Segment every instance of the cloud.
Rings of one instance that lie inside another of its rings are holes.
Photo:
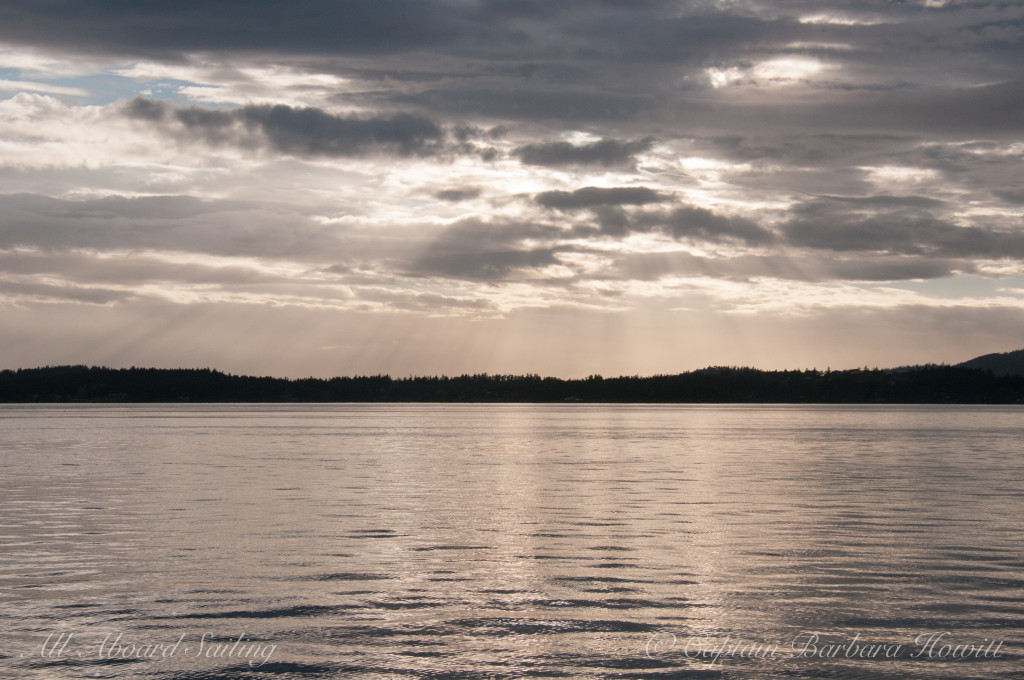
[[[683,206],[673,210],[663,217],[659,216],[645,216],[644,221],[652,221],[660,225],[668,233],[677,239],[686,238],[698,241],[715,242],[730,240],[740,241],[752,245],[759,245],[771,243],[775,238],[772,232],[745,218],[720,215],[710,210],[694,206]]]
[[[130,118],[157,123],[176,122],[190,135],[210,144],[234,143],[240,146],[252,145],[252,132],[258,133],[266,145],[277,151],[298,156],[356,156],[374,152],[407,156],[437,151],[444,136],[443,130],[433,122],[423,117],[402,113],[370,117],[336,116],[312,107],[295,108],[283,105],[252,105],[230,110],[219,110],[196,107],[176,109],[167,104],[137,97],[125,106],[124,113]]]
[[[203,253],[226,256],[287,257],[306,259],[317,252],[328,253],[342,249],[337,239],[330,236],[326,230],[293,211],[285,211],[279,206],[249,202],[202,200],[189,196],[108,197],[82,200],[66,200],[31,194],[0,194],[0,248],[28,247],[49,250],[89,249],[93,250],[134,249]]]
[[[755,247],[771,244],[775,238],[773,233],[744,218],[722,215],[695,206],[682,206],[667,210],[656,210],[627,213],[613,202],[662,200],[646,192],[620,194],[629,187],[593,192],[564,192],[553,196],[556,203],[564,200],[574,207],[588,207],[589,216],[569,227],[530,221],[468,218],[460,220],[443,230],[412,262],[408,269],[410,274],[492,282],[543,278],[537,271],[551,265],[561,265],[571,277],[604,278],[600,271],[573,265],[573,256],[611,257],[616,251],[591,248],[586,242],[597,237],[623,238],[631,234],[657,232],[674,239],[700,243],[740,243]],[[704,268],[709,275],[722,275],[725,270],[712,266]],[[728,270],[728,276],[740,275],[738,270]],[[565,282],[547,281],[551,285],[561,286]],[[597,220],[598,228],[589,223]]]
[[[133,293],[129,291],[89,286],[61,285],[33,282],[8,281],[0,279],[0,299],[30,300],[34,301],[51,302],[67,301],[100,305],[126,301],[134,297]]]
[[[128,11],[116,3],[97,3],[84,0],[28,4],[7,0],[0,4],[0,38],[10,43],[40,45],[108,54],[139,53],[170,58],[189,52],[273,52],[286,55],[299,53],[327,56],[372,57],[430,51],[493,56],[497,65],[513,53],[527,60],[588,50],[607,59],[661,60],[706,53],[718,46],[742,46],[770,36],[784,37],[802,28],[793,22],[766,21],[749,12],[720,12],[701,2],[680,4],[658,0],[635,2],[568,0],[554,4],[524,0],[482,0],[473,3],[454,0],[376,0],[372,2],[338,2],[331,0],[303,0],[300,6],[278,0],[220,0],[215,12],[199,0],[180,0],[174,3],[142,2]]]
[[[381,288],[364,288],[359,291],[360,300],[384,304],[389,309],[402,311],[423,312],[433,315],[461,315],[468,312],[474,315],[496,315],[499,310],[492,301],[478,297],[459,297],[434,293],[403,290],[399,291]]]
[[[770,132],[793,135],[795,131],[825,131],[858,136],[940,136],[955,140],[1008,139],[1024,130],[1024,121],[1017,113],[1024,104],[1024,80],[992,74],[999,82],[977,86],[944,79],[938,74],[933,81],[883,90],[864,86],[823,89],[781,106],[777,97],[734,101],[730,106],[714,107],[701,95],[680,103],[690,119],[702,128],[726,131],[752,126],[761,133]]]
[[[1011,230],[974,226],[962,226],[920,208],[872,211],[867,214],[845,210],[833,200],[819,200],[806,203],[795,210],[796,216],[782,226],[786,239],[791,245],[840,252],[870,252],[911,255],[928,255],[959,258],[1024,259],[1024,232],[1018,229]],[[878,207],[878,201],[867,203]]]
[[[417,259],[412,270],[414,273],[477,281],[504,281],[514,278],[515,273],[525,269],[539,268],[559,263],[555,255],[559,251],[554,248],[535,248],[526,250],[492,250],[447,252],[435,249]]]
[[[717,243],[728,241],[737,241],[752,245],[770,244],[775,238],[773,233],[751,220],[740,217],[723,215],[699,206],[683,205],[668,209],[643,209],[628,211],[623,208],[670,202],[673,197],[646,187],[621,187],[611,188],[585,187],[574,191],[550,191],[537,194],[533,200],[543,208],[567,212],[588,210],[603,236],[624,237],[633,233],[661,232],[677,240],[684,239],[696,242]],[[585,234],[585,230],[579,230],[580,235]]]
[[[439,200],[447,202],[459,202],[478,198],[482,192],[479,187],[461,187],[457,188],[451,188],[437,192],[433,195]]]
[[[169,283],[195,285],[234,286],[280,282],[283,276],[266,268],[255,267],[243,258],[207,258],[211,261],[190,261],[186,258],[149,251],[144,252],[125,250],[98,251],[77,249],[60,251],[20,248],[0,251],[0,274],[5,275],[11,280],[27,281],[33,277],[53,281],[62,279],[75,285],[88,287],[107,286],[135,287],[143,285]]]
[[[1024,204],[1024,189],[1019,189],[1017,190],[1012,190],[994,191],[993,193],[999,198],[1010,203],[1017,204]]]
[[[701,141],[712,149],[714,154],[738,161],[765,161],[805,167],[817,167],[835,164],[847,167],[875,159],[880,155],[912,150],[918,145],[920,139],[909,135],[822,133],[819,128],[807,130],[800,134],[761,135],[753,134],[739,134],[717,135]]]
[[[523,270],[543,267],[559,263],[555,254],[565,248],[555,245],[564,232],[556,227],[530,222],[511,220],[486,221],[475,218],[467,218],[459,221],[446,228],[410,263],[409,273],[418,276],[431,276],[478,281],[502,281],[518,278]]]
[[[127,12],[121,4],[70,0],[56,6],[46,3],[36,6],[7,1],[0,3],[0,36],[5,42],[78,49],[87,52],[124,53],[174,56],[183,52],[272,50],[287,53],[375,54],[419,49],[451,39],[459,31],[462,17],[416,0],[377,0],[373,2],[334,2],[330,0],[305,0],[300,6],[275,0],[222,0],[214,12],[206,2],[187,0],[171,3],[141,2]]]
[[[925,127],[933,133],[942,131],[960,137],[980,135],[997,136],[1024,131],[1024,121],[1018,113],[1024,106],[1024,80],[1014,79],[973,87],[934,86],[923,91],[914,88],[884,95],[877,93],[867,97],[854,111],[840,112],[835,106],[821,107],[837,116],[836,123],[853,126],[857,124],[848,118],[852,112],[863,117],[862,121],[877,129],[898,129],[918,131]]]
[[[471,80],[456,86],[440,87],[424,90],[407,91],[403,89],[367,95],[367,101],[374,105],[412,107],[449,116],[469,117],[474,116],[507,121],[527,121],[550,125],[554,120],[565,125],[573,123],[627,121],[647,111],[656,110],[658,102],[646,93],[614,93],[602,91],[600,81],[576,86],[570,89],[529,82],[525,84],[515,80],[499,79],[499,83],[481,83]],[[339,101],[348,97],[338,97]]]
[[[563,191],[553,191],[541,192],[534,197],[534,201],[539,205],[545,208],[566,211],[578,210],[603,206],[634,205],[643,205],[660,202],[668,199],[665,195],[646,187],[623,187],[611,188],[585,187],[571,192]]]
[[[288,106],[244,106],[238,115],[245,123],[259,126],[276,150],[297,155],[352,156],[372,150],[384,150],[406,156],[425,152],[435,147],[444,135],[441,130],[433,121],[409,114],[397,114],[365,118],[335,116],[313,108],[296,109]]]
[[[845,259],[826,261],[821,268],[823,275],[822,280],[871,281],[882,281],[889,282],[922,279],[935,279],[948,277],[957,274],[968,274],[977,271],[974,264],[966,260],[941,259],[928,257],[897,257],[874,260],[855,259],[850,261]]]
[[[844,204],[858,210],[869,209],[913,208],[930,209],[939,208],[945,205],[944,201],[929,197],[913,195],[900,196],[885,194],[877,194],[866,196],[820,196],[818,200],[839,204]]]
[[[653,138],[646,138],[635,141],[622,141],[611,139],[605,139],[587,144],[578,145],[567,142],[558,142],[525,145],[515,149],[514,153],[524,164],[545,166],[590,165],[610,167],[630,164],[635,161],[635,155],[648,150],[653,146]]]
[[[172,106],[167,102],[154,100],[143,97],[136,97],[124,105],[124,114],[130,118],[155,122],[160,122],[166,120],[173,110]]]
[[[917,279],[933,279],[974,272],[975,268],[969,261],[908,256],[877,258],[841,258],[818,254],[783,255],[779,254],[720,257],[701,256],[683,252],[623,253],[615,258],[615,263],[604,275],[616,279],[654,281],[669,276],[692,276],[745,281],[756,279],[774,279],[815,283],[836,281],[889,282]]]
[[[81,88],[69,87],[37,82],[25,81],[16,81],[0,79],[0,91],[15,92],[27,91],[32,92],[41,92],[51,94],[84,97],[90,94],[88,90]]]

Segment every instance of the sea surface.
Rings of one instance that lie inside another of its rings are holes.
[[[0,678],[282,679],[287,678],[1021,678],[1024,668],[1024,407],[950,406],[433,405],[8,405],[0,407]]]

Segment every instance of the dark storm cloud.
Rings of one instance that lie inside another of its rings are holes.
[[[653,139],[646,138],[638,141],[621,141],[613,139],[605,139],[587,144],[576,145],[568,142],[560,142],[524,145],[516,149],[514,153],[524,164],[547,166],[580,165],[616,166],[626,165],[635,161],[635,154],[648,150],[653,146]]]
[[[578,210],[602,206],[633,205],[643,205],[665,201],[668,197],[647,187],[623,187],[609,188],[585,187],[571,192],[565,191],[553,191],[541,192],[534,197],[534,201],[539,205],[546,208],[564,211]]]
[[[298,108],[281,105],[272,106],[252,105],[230,110],[217,110],[195,107],[176,109],[168,105],[137,97],[124,107],[125,114],[134,119],[157,123],[178,122],[189,135],[211,144],[234,143],[244,146],[253,144],[246,134],[254,130],[261,133],[270,147],[281,152],[301,156],[354,156],[372,152],[388,152],[405,156],[437,152],[444,137],[443,131],[434,122],[422,117],[402,113],[368,118],[336,116],[315,108]]]

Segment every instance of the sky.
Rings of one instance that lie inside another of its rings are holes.
[[[216,368],[227,372],[288,377],[386,374],[532,373],[564,377],[675,373],[714,365],[827,369],[955,362],[1024,346],[1024,2],[757,0],[179,0],[0,0],[0,369],[68,364]]]

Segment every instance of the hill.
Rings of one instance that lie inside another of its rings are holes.
[[[960,367],[988,370],[999,376],[1024,376],[1024,349],[1003,353],[994,353],[981,356],[959,364]]]

